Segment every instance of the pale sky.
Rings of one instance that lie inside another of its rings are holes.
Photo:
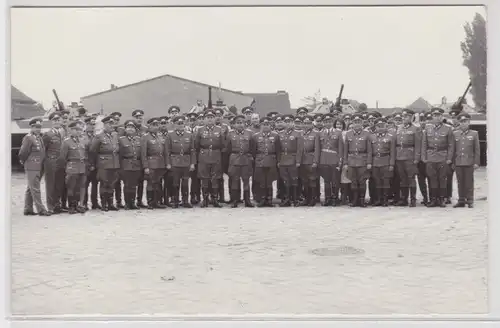
[[[289,93],[293,108],[302,105],[303,97],[314,94],[319,88],[322,95],[334,100],[341,83],[345,84],[344,97],[364,102],[370,107],[375,107],[377,99],[380,107],[406,106],[421,96],[432,103],[439,103],[444,95],[452,102],[462,94],[468,82],[468,70],[462,66],[460,43],[464,37],[463,24],[478,12],[485,16],[485,7],[302,7],[298,8],[118,8],[86,9],[82,8],[12,9],[11,24],[11,76],[13,85],[48,108],[54,99],[51,90],[55,87],[62,102],[79,101],[80,97],[109,89],[110,84],[121,86],[165,74],[169,74],[215,85],[220,82],[223,88],[252,93],[285,90]]]

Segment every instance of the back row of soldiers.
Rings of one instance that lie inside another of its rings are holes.
[[[309,116],[306,108],[299,108],[295,116],[272,112],[260,119],[250,106],[242,109],[243,114],[227,118],[229,125],[223,122],[224,111],[220,109],[206,109],[201,114],[191,113],[181,116],[179,107],[173,106],[167,110],[170,116],[151,118],[144,124],[144,110],[134,110],[132,119],[120,124],[121,113],[116,112],[102,119],[103,131],[95,135],[96,116],[87,116],[83,112],[71,122],[66,111],[51,113],[52,129],[41,136],[41,119],[30,120],[31,132],[23,140],[19,158],[25,169],[28,182],[24,214],[33,215],[33,202],[39,215],[49,215],[64,212],[67,197],[69,213],[85,213],[90,197],[92,208],[115,211],[122,207],[126,209],[180,207],[190,208],[195,205],[220,207],[225,200],[223,172],[229,176],[230,204],[236,208],[241,201],[241,183],[243,187],[243,202],[246,207],[252,207],[251,194],[259,207],[272,207],[274,181],[278,180],[278,196],[281,200],[280,206],[315,206],[319,200],[319,179],[324,179],[324,206],[336,206],[348,202],[353,207],[398,205],[416,207],[416,176],[424,204],[430,207],[444,207],[450,202],[452,174],[457,173],[459,199],[455,207],[473,206],[473,172],[479,165],[479,141],[477,132],[469,129],[470,115],[451,111],[452,124],[443,123],[443,109],[435,108],[420,116],[420,125],[413,124],[416,114],[409,109],[385,118],[377,112],[342,115],[339,111]],[[40,195],[40,178],[45,175],[47,194],[47,209],[43,206]],[[147,205],[142,204],[144,179],[147,181]],[[370,203],[365,203],[368,180]],[[123,206],[121,184],[122,180],[123,184]],[[92,185],[89,197],[88,186]],[[97,193],[99,184],[99,205]]]

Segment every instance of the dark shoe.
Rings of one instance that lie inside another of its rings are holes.
[[[468,206],[468,208],[474,208],[474,207],[473,203],[469,203]]]
[[[39,212],[38,215],[41,216],[51,216],[51,214],[47,211],[44,210],[44,211]]]
[[[445,208],[446,206],[446,202],[445,198],[439,198],[438,202],[438,206],[442,208]]]
[[[22,213],[26,216],[33,216],[37,214],[32,210],[28,210],[30,211],[25,211]]]
[[[454,208],[464,208],[466,204],[462,201],[458,201],[453,207]]]
[[[447,205],[452,204],[451,198],[449,197],[447,197],[445,203],[445,204],[449,204]]]

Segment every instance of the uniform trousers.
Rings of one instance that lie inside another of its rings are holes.
[[[87,204],[88,202],[89,191],[88,190],[90,184],[91,186],[90,196],[92,205],[97,205],[97,199],[98,189],[97,170],[91,170],[93,171],[88,170],[87,177],[85,185],[84,195],[84,199],[83,204]]]
[[[240,190],[240,179],[243,183],[243,190],[247,192],[250,188],[249,181],[252,174],[252,165],[230,165],[228,168],[228,174],[230,178],[230,183],[231,181],[230,188],[232,190]]]
[[[97,171],[97,175],[99,182],[99,188],[100,196],[102,197],[107,194],[111,195],[112,196],[114,189],[114,185],[118,178],[119,170],[120,169],[98,169]]]
[[[426,172],[428,177],[431,190],[435,190],[436,194],[435,193],[434,197],[446,197],[447,191],[447,177],[449,173],[449,169],[450,169],[448,164],[444,162],[426,162]]]
[[[24,211],[30,212],[33,211],[33,205],[34,205],[38,213],[45,212],[45,208],[43,204],[41,199],[40,182],[42,174],[42,170],[26,170],[25,175],[27,182],[27,187],[25,193],[25,202]]]
[[[64,168],[58,168],[57,159],[47,158],[44,162],[45,188],[46,186],[46,196],[47,210],[52,211],[57,207],[61,207],[61,197],[65,182],[60,176],[63,175],[64,177]]]
[[[135,198],[136,194],[137,188],[140,182],[142,182],[141,177],[142,179],[142,171],[140,170],[122,170],[121,173],[122,179],[124,183],[124,187],[123,190],[124,194],[126,194],[135,195],[130,199],[132,200]]]
[[[394,171],[389,170],[389,166],[375,166],[373,167],[372,168],[372,177],[376,188],[378,188],[388,190],[390,187],[390,183],[392,178],[394,174]]]
[[[279,169],[279,174],[281,179],[286,187],[298,186],[299,174],[299,168],[295,165],[292,165],[288,166],[280,166]]]
[[[75,174],[71,173],[67,173],[66,176],[66,183],[68,200],[71,202],[76,202],[81,201],[81,192],[83,189],[85,185],[86,181],[86,174],[84,173],[79,173]]]
[[[397,160],[396,163],[396,167],[400,180],[400,187],[405,188],[412,187],[416,187],[415,177],[418,173],[417,163],[416,165],[412,160]]]
[[[457,178],[458,187],[459,201],[466,202],[471,205],[474,201],[474,166],[456,166],[455,171]]]
[[[208,189],[210,181],[212,188],[216,189],[219,188],[219,181],[222,177],[222,167],[220,162],[214,163],[198,163],[198,176],[201,180],[201,185],[203,189]]]
[[[311,164],[302,164],[300,167],[299,173],[302,181],[304,185],[304,187],[314,188],[314,191],[316,191],[316,182],[318,178],[318,172],[317,167],[313,167],[313,165]],[[316,193],[314,193],[315,198],[316,197]]]

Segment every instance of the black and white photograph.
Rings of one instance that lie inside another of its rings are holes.
[[[482,6],[357,6],[218,7],[14,8],[10,10],[10,197],[10,311],[13,316],[100,315],[429,315],[488,314],[488,194],[487,157],[487,9]]]

